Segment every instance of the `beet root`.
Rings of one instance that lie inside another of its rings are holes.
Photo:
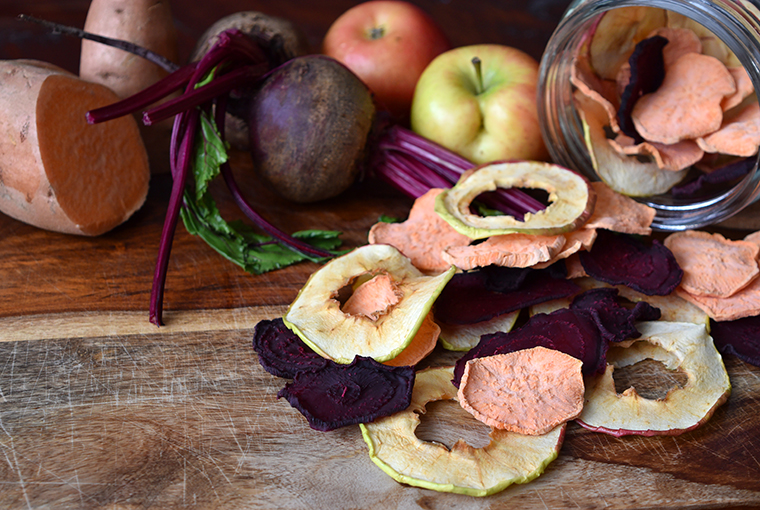
[[[284,198],[301,203],[313,202],[333,197],[347,189],[353,182],[365,157],[365,150],[374,121],[375,109],[371,93],[358,77],[336,60],[321,55],[310,55],[290,60],[272,72],[264,81],[252,99],[249,110],[250,148],[255,168],[260,177]]]

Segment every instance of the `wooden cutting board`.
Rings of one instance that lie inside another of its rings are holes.
[[[307,263],[259,276],[248,275],[178,227],[168,275],[163,329],[149,324],[147,309],[153,268],[170,185],[166,174],[154,177],[148,202],[129,222],[103,237],[92,239],[46,233],[0,215],[0,503],[6,508],[293,508],[697,508],[760,507],[760,370],[729,356],[725,359],[734,389],[729,400],[704,427],[677,437],[610,437],[570,425],[560,455],[538,479],[484,499],[420,490],[396,483],[371,462],[357,426],[325,433],[311,430],[302,416],[275,395],[286,382],[261,370],[250,344],[253,327],[261,319],[280,316],[317,265]],[[381,213],[404,218],[411,203],[381,184],[362,182],[338,199],[315,205],[296,206],[280,201],[253,179],[250,162],[245,154],[233,153],[233,167],[259,210],[288,232],[305,228],[340,229],[347,248],[365,244],[367,231]],[[497,7],[495,2],[473,2],[466,6],[419,2],[438,17],[459,44],[475,42],[485,34],[501,35],[500,42],[519,45],[527,40],[536,56],[561,11],[558,1],[540,12],[522,2],[500,2],[497,16],[483,16]],[[485,428],[451,403],[431,403],[418,431],[421,438],[450,445],[461,436],[477,447],[486,444]],[[302,21],[314,41],[350,2],[329,3],[318,13],[306,2],[293,2],[278,7],[291,18]],[[243,2],[226,1],[213,8],[177,9],[179,25],[189,40],[210,16],[233,11]],[[24,5],[71,23],[81,22],[87,2],[30,2]],[[221,186],[213,190],[227,218],[239,216]],[[438,350],[427,364],[451,364],[456,356]],[[14,58],[39,48],[14,40]],[[9,41],[0,39],[7,57]]]

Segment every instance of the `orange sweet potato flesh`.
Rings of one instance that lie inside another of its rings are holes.
[[[85,111],[117,101],[117,96],[105,86],[87,82],[50,64],[33,61],[2,61],[0,66],[0,129],[7,134],[0,142],[0,152],[3,162],[0,184],[0,211],[21,221],[44,229],[65,233],[92,236],[103,234],[125,221],[142,205],[147,195],[150,173],[147,155],[135,120],[130,116],[97,125],[88,125],[85,119]]]
[[[539,347],[503,354],[478,358],[468,361],[457,392],[460,405],[477,419],[493,427],[527,435],[538,435],[545,434],[559,425],[577,417],[583,409],[585,387],[581,369],[581,361],[560,351]]]

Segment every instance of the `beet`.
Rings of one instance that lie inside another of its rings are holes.
[[[710,321],[710,333],[714,340],[717,350],[723,354],[731,354],[748,363],[760,367],[760,316],[751,316],[729,321]]]
[[[646,244],[633,235],[616,233],[600,229],[595,242],[591,250],[579,252],[580,262],[588,275],[598,280],[614,285],[625,285],[646,295],[668,295],[680,284],[683,273],[671,251],[657,240],[653,240],[651,245]]]
[[[337,196],[352,184],[365,157],[365,149],[374,120],[375,110],[371,94],[365,85],[342,64],[326,56],[312,55],[292,59],[276,69],[268,75],[252,97],[249,105],[248,122],[250,133],[250,147],[255,169],[259,176],[283,197],[295,202],[312,202]]]
[[[532,317],[520,328],[507,332],[499,332],[482,336],[480,342],[457,361],[455,365],[453,383],[458,386],[467,361],[476,358],[507,353],[538,346],[561,351],[583,361],[582,373],[588,375],[602,372],[606,365],[606,355],[608,343],[604,340],[592,317],[587,311],[564,308],[548,314],[537,314]]]
[[[315,370],[298,372],[292,383],[288,383],[278,394],[278,398],[285,397],[291,405],[304,415],[314,430],[327,431],[348,425],[371,422],[378,418],[390,415],[405,409],[410,405],[415,375],[415,369],[410,366],[392,367],[384,365],[371,358],[357,356],[352,363],[345,365],[330,362],[322,368]]]
[[[556,269],[551,266],[542,270],[529,269],[509,271],[505,268],[497,269],[493,268],[477,271],[455,274],[438,297],[435,306],[435,319],[451,325],[470,324],[480,322],[527,307],[555,299],[569,297],[581,289],[571,281],[557,276]]]
[[[270,320],[261,320],[255,327],[252,344],[254,350],[258,353],[259,362],[266,371],[275,376],[292,379],[299,371],[323,368],[328,362],[327,358],[322,357],[309,347],[292,331],[286,326],[281,318]]]
[[[570,306],[571,309],[588,311],[598,327],[603,338],[611,342],[621,342],[633,338],[638,338],[640,333],[634,324],[638,321],[651,321],[658,320],[661,315],[660,310],[644,301],[640,301],[631,308],[625,307],[620,301],[617,288],[605,288],[591,289],[575,297]]]

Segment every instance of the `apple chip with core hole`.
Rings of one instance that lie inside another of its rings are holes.
[[[467,362],[457,395],[460,405],[478,420],[492,427],[531,436],[546,434],[559,425],[577,417],[582,412],[584,395],[584,383],[581,371],[582,361],[560,351],[538,346],[505,354],[473,359]]]
[[[638,323],[641,338],[626,348],[610,348],[607,357],[608,365],[605,373],[588,381],[586,387],[586,404],[578,420],[579,424],[588,429],[617,436],[632,435],[677,435],[695,428],[707,421],[713,413],[730,395],[731,385],[721,357],[704,325],[655,321]],[[662,362],[667,369],[684,372],[688,379],[684,387],[672,389],[663,399],[645,399],[632,387],[621,393],[616,392],[613,376],[614,369],[632,365],[645,359],[652,359]]]
[[[595,194],[588,180],[574,172],[557,165],[533,161],[491,163],[477,168],[474,172],[467,174],[453,187],[440,193],[436,199],[435,211],[460,233],[474,239],[480,239],[497,235],[517,233],[537,235],[553,235],[571,231],[584,223],[594,210]],[[480,216],[471,212],[470,205],[481,194],[499,188],[532,188],[545,190],[549,195],[549,205],[544,209],[535,213],[527,213],[521,221],[510,215]]]
[[[388,245],[365,245],[325,264],[311,276],[283,317],[284,322],[313,349],[322,355],[340,363],[350,363],[356,355],[371,357],[380,362],[390,360],[402,352],[412,340],[428,314],[434,301],[454,273],[455,268],[435,276],[426,276],[413,266],[411,262],[395,248]],[[371,285],[368,293],[378,298],[372,307],[371,296],[365,296],[366,301],[360,307],[356,302],[352,305],[354,310],[361,309],[362,313],[346,313],[341,302],[341,292],[358,280],[367,281],[379,276],[378,285]],[[386,292],[390,284],[392,292]]]
[[[564,437],[565,425],[560,425],[544,435],[528,436],[493,428],[490,434],[491,442],[483,448],[474,448],[461,439],[449,449],[438,443],[421,441],[414,432],[420,422],[419,414],[424,413],[426,403],[441,400],[456,400],[457,390],[452,384],[453,367],[438,367],[417,372],[410,405],[406,410],[361,426],[362,434],[369,448],[369,455],[374,463],[398,482],[443,492],[450,492],[474,496],[484,496],[496,493],[513,484],[526,483],[538,477],[557,456]]]

